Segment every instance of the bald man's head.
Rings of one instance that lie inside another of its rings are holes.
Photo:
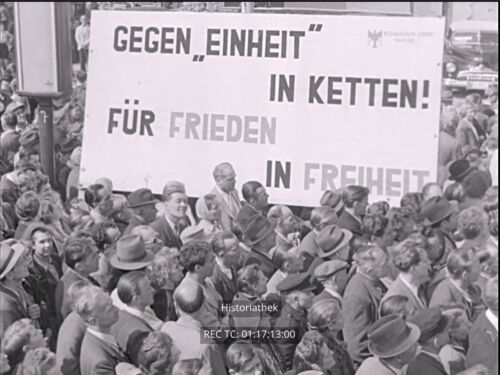
[[[195,282],[186,280],[178,286],[174,293],[174,300],[180,310],[187,314],[192,314],[200,309],[204,301],[204,296],[203,291],[200,285]]]

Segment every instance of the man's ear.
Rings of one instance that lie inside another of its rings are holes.
[[[74,270],[78,273],[80,273],[81,272],[83,267],[81,263],[82,262],[77,262],[74,266]]]

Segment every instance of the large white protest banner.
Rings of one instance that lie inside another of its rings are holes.
[[[97,11],[92,13],[89,68],[81,175],[81,182],[85,187],[104,175],[112,179],[115,189],[128,191],[147,186],[159,194],[168,180],[184,181],[189,196],[201,196],[213,188],[212,170],[216,164],[227,160],[235,167],[239,186],[247,180],[258,180],[267,186],[271,203],[316,206],[322,191],[354,184],[367,186],[372,192],[371,200],[386,200],[396,205],[404,192],[421,190],[423,184],[436,180],[444,20],[436,18],[354,16],[146,12],[118,11]]]

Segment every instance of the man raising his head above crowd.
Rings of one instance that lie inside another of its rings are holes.
[[[269,196],[266,191],[265,187],[258,181],[248,181],[243,185],[242,189],[242,193],[244,200],[245,198],[246,203],[240,210],[237,219],[238,224],[240,227],[244,227],[249,219],[253,216],[257,214],[261,215],[266,216],[268,207],[268,200]]]
[[[218,164],[214,169],[213,175],[216,185],[209,194],[215,195],[220,204],[221,213],[220,224],[224,230],[231,230],[233,225],[233,221],[235,221],[241,208],[241,202],[236,189],[235,190],[236,178],[236,174],[231,164],[226,162]]]
[[[180,235],[185,228],[192,224],[186,215],[188,207],[188,202],[184,184],[176,181],[170,181],[164,187],[162,196],[163,198],[164,214],[158,219],[151,223],[151,227],[160,235],[160,238],[164,246],[180,248],[182,245]]]

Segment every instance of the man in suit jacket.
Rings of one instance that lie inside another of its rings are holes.
[[[383,297],[382,302],[392,296],[400,295],[408,298],[407,309],[410,315],[417,313],[426,309],[428,305],[423,285],[430,280],[430,269],[431,263],[427,255],[426,250],[421,247],[418,242],[412,239],[407,239],[394,246],[393,261],[395,267],[399,270],[399,274],[395,281],[389,287],[387,292]]]
[[[343,212],[338,219],[337,224],[340,228],[346,229],[352,232],[356,236],[361,236],[361,221],[366,212],[368,205],[368,196],[370,192],[366,187],[350,185],[343,189],[342,194],[342,199],[345,207]]]
[[[185,276],[178,287],[183,286],[188,287],[192,284],[199,285],[203,290],[205,296],[203,304],[198,316],[203,327],[207,329],[213,329],[220,326],[220,321],[222,305],[222,297],[217,291],[209,278],[213,275],[216,262],[214,253],[211,246],[205,242],[199,241],[194,241],[186,244],[181,248],[180,262],[187,271]]]
[[[436,286],[431,297],[429,306],[452,305],[459,305],[463,307],[470,322],[475,321],[480,312],[483,310],[482,306],[481,291],[480,287],[474,284],[479,280],[481,267],[478,257],[473,249],[469,249],[451,253],[448,257],[447,266],[448,275]]]
[[[244,183],[242,187],[242,195],[246,203],[240,210],[237,217],[237,223],[242,229],[246,226],[249,219],[255,215],[258,214],[265,216],[267,215],[268,204],[268,200],[269,196],[266,191],[265,187],[261,183],[257,181],[249,181]]]
[[[321,284],[324,288],[321,293],[314,297],[313,302],[314,303],[318,302],[324,299],[329,299],[333,300],[338,304],[339,308],[342,308],[342,295],[344,292],[348,279],[348,265],[346,262],[339,260],[330,260],[320,265],[315,269],[314,276]]]
[[[472,326],[468,333],[469,349],[466,358],[466,366],[469,367],[478,364],[484,364],[489,370],[491,374],[498,374],[498,276],[489,280],[485,287],[483,295],[484,302],[488,309],[479,316]]]
[[[277,288],[279,292],[283,297],[285,304],[281,310],[280,314],[275,323],[275,328],[282,329],[294,329],[296,334],[295,338],[299,341],[307,331],[307,311],[312,305],[312,300],[313,296],[312,291],[314,288],[310,281],[310,275],[306,272],[288,275],[278,284]],[[277,347],[284,369],[288,371],[292,368],[293,357],[297,343],[289,340],[278,340]]]
[[[409,321],[419,327],[421,334],[419,339],[419,343],[421,348],[420,352],[412,362],[408,366],[407,375],[418,375],[422,374],[431,375],[448,375],[439,356],[440,350],[450,342],[448,330],[448,318],[442,314],[440,308],[431,308],[418,313],[409,319]]]
[[[474,110],[470,104],[464,104],[460,110],[464,113],[464,117],[459,121],[456,131],[456,138],[460,146],[460,147],[468,145],[474,148],[479,148],[480,144],[480,137],[477,131],[472,122],[474,117]]]
[[[223,229],[227,231],[231,231],[234,222],[237,218],[239,212],[242,206],[237,190],[235,189],[236,179],[236,174],[231,164],[226,162],[218,164],[214,169],[213,175],[216,185],[209,194],[215,195],[220,204],[221,215],[220,222]]]
[[[251,247],[251,251],[247,253],[244,253],[244,265],[255,263],[259,264],[266,277],[269,279],[275,272],[276,268],[271,259],[269,252],[276,244],[276,234],[274,230],[277,222],[268,220],[267,218],[259,214],[256,214],[245,221],[245,226],[242,227],[246,244]]]
[[[227,231],[223,231],[216,234],[215,235],[211,242],[212,248],[216,256],[215,259],[216,264],[213,274],[210,279],[214,287],[221,296],[224,303],[228,304],[232,302],[234,296],[237,292],[237,274],[236,269],[240,267],[242,258],[242,254],[237,237],[231,232]]]
[[[81,294],[85,292],[85,288],[91,284],[85,281],[80,281],[74,283],[69,290],[69,294],[73,311],[66,317],[59,329],[57,337],[57,343],[56,354],[57,366],[63,375],[80,375],[80,356],[82,343],[84,338],[87,326],[82,318],[75,310],[76,303]]]
[[[156,205],[159,201],[155,199],[150,189],[142,188],[130,193],[127,199],[127,204],[128,208],[132,209],[135,215],[130,220],[124,234],[129,234],[134,227],[141,225],[147,225],[155,220],[157,212]]]
[[[202,330],[203,330],[199,314],[205,298],[202,287],[195,283],[185,283],[178,287],[174,293],[174,299],[179,311],[179,318],[176,322],[170,321],[165,323],[161,329],[161,331],[166,333],[171,337],[179,351],[179,360],[193,358],[198,358],[202,360],[207,368],[210,369],[210,373],[223,375],[226,374],[222,353],[217,344],[208,339],[204,340],[200,340]]]
[[[76,303],[75,309],[88,326],[83,340],[80,355],[80,370],[82,375],[115,375],[115,366],[120,362],[126,361],[126,358],[120,350],[111,332],[111,326],[115,323],[118,318],[118,309],[114,306],[110,297],[100,289],[94,286],[88,286],[83,289]]]
[[[179,248],[182,246],[180,235],[185,228],[192,224],[186,214],[188,209],[187,196],[185,192],[185,188],[182,183],[175,181],[170,181],[164,187],[162,196],[163,198],[164,214],[159,218],[151,223],[150,225],[159,235],[164,246]]]
[[[119,312],[119,316],[111,330],[120,349],[127,354],[131,361],[138,367],[138,355],[143,338],[149,333],[153,331],[152,327],[148,324],[144,315],[147,306],[153,305],[154,299],[154,291],[149,280],[144,271],[132,271],[122,276],[119,281],[117,286],[118,294],[122,302],[127,305]],[[139,335],[144,332],[144,336]]]
[[[458,116],[455,110],[445,108],[441,114],[439,139],[438,150],[438,184],[441,185],[449,178],[448,165],[456,159],[460,148],[460,144],[455,137],[456,130],[458,122]]]
[[[351,279],[348,283],[345,290],[342,303],[344,315],[344,324],[343,335],[347,344],[347,347],[352,359],[359,364],[365,359],[371,356],[368,350],[368,338],[367,333],[369,328],[378,318],[378,311],[379,305],[386,288],[380,279],[390,274],[390,268],[388,263],[389,259],[385,252],[381,249],[372,245],[368,245],[359,249],[354,258],[358,265],[357,273]]]
[[[58,282],[56,287],[55,296],[55,305],[59,325],[71,311],[68,301],[68,288],[74,283],[81,280],[85,281],[89,281],[89,275],[98,270],[99,262],[99,256],[98,251],[93,241],[89,238],[72,238],[67,240],[64,250],[64,256],[65,262],[68,267],[66,271]]]

